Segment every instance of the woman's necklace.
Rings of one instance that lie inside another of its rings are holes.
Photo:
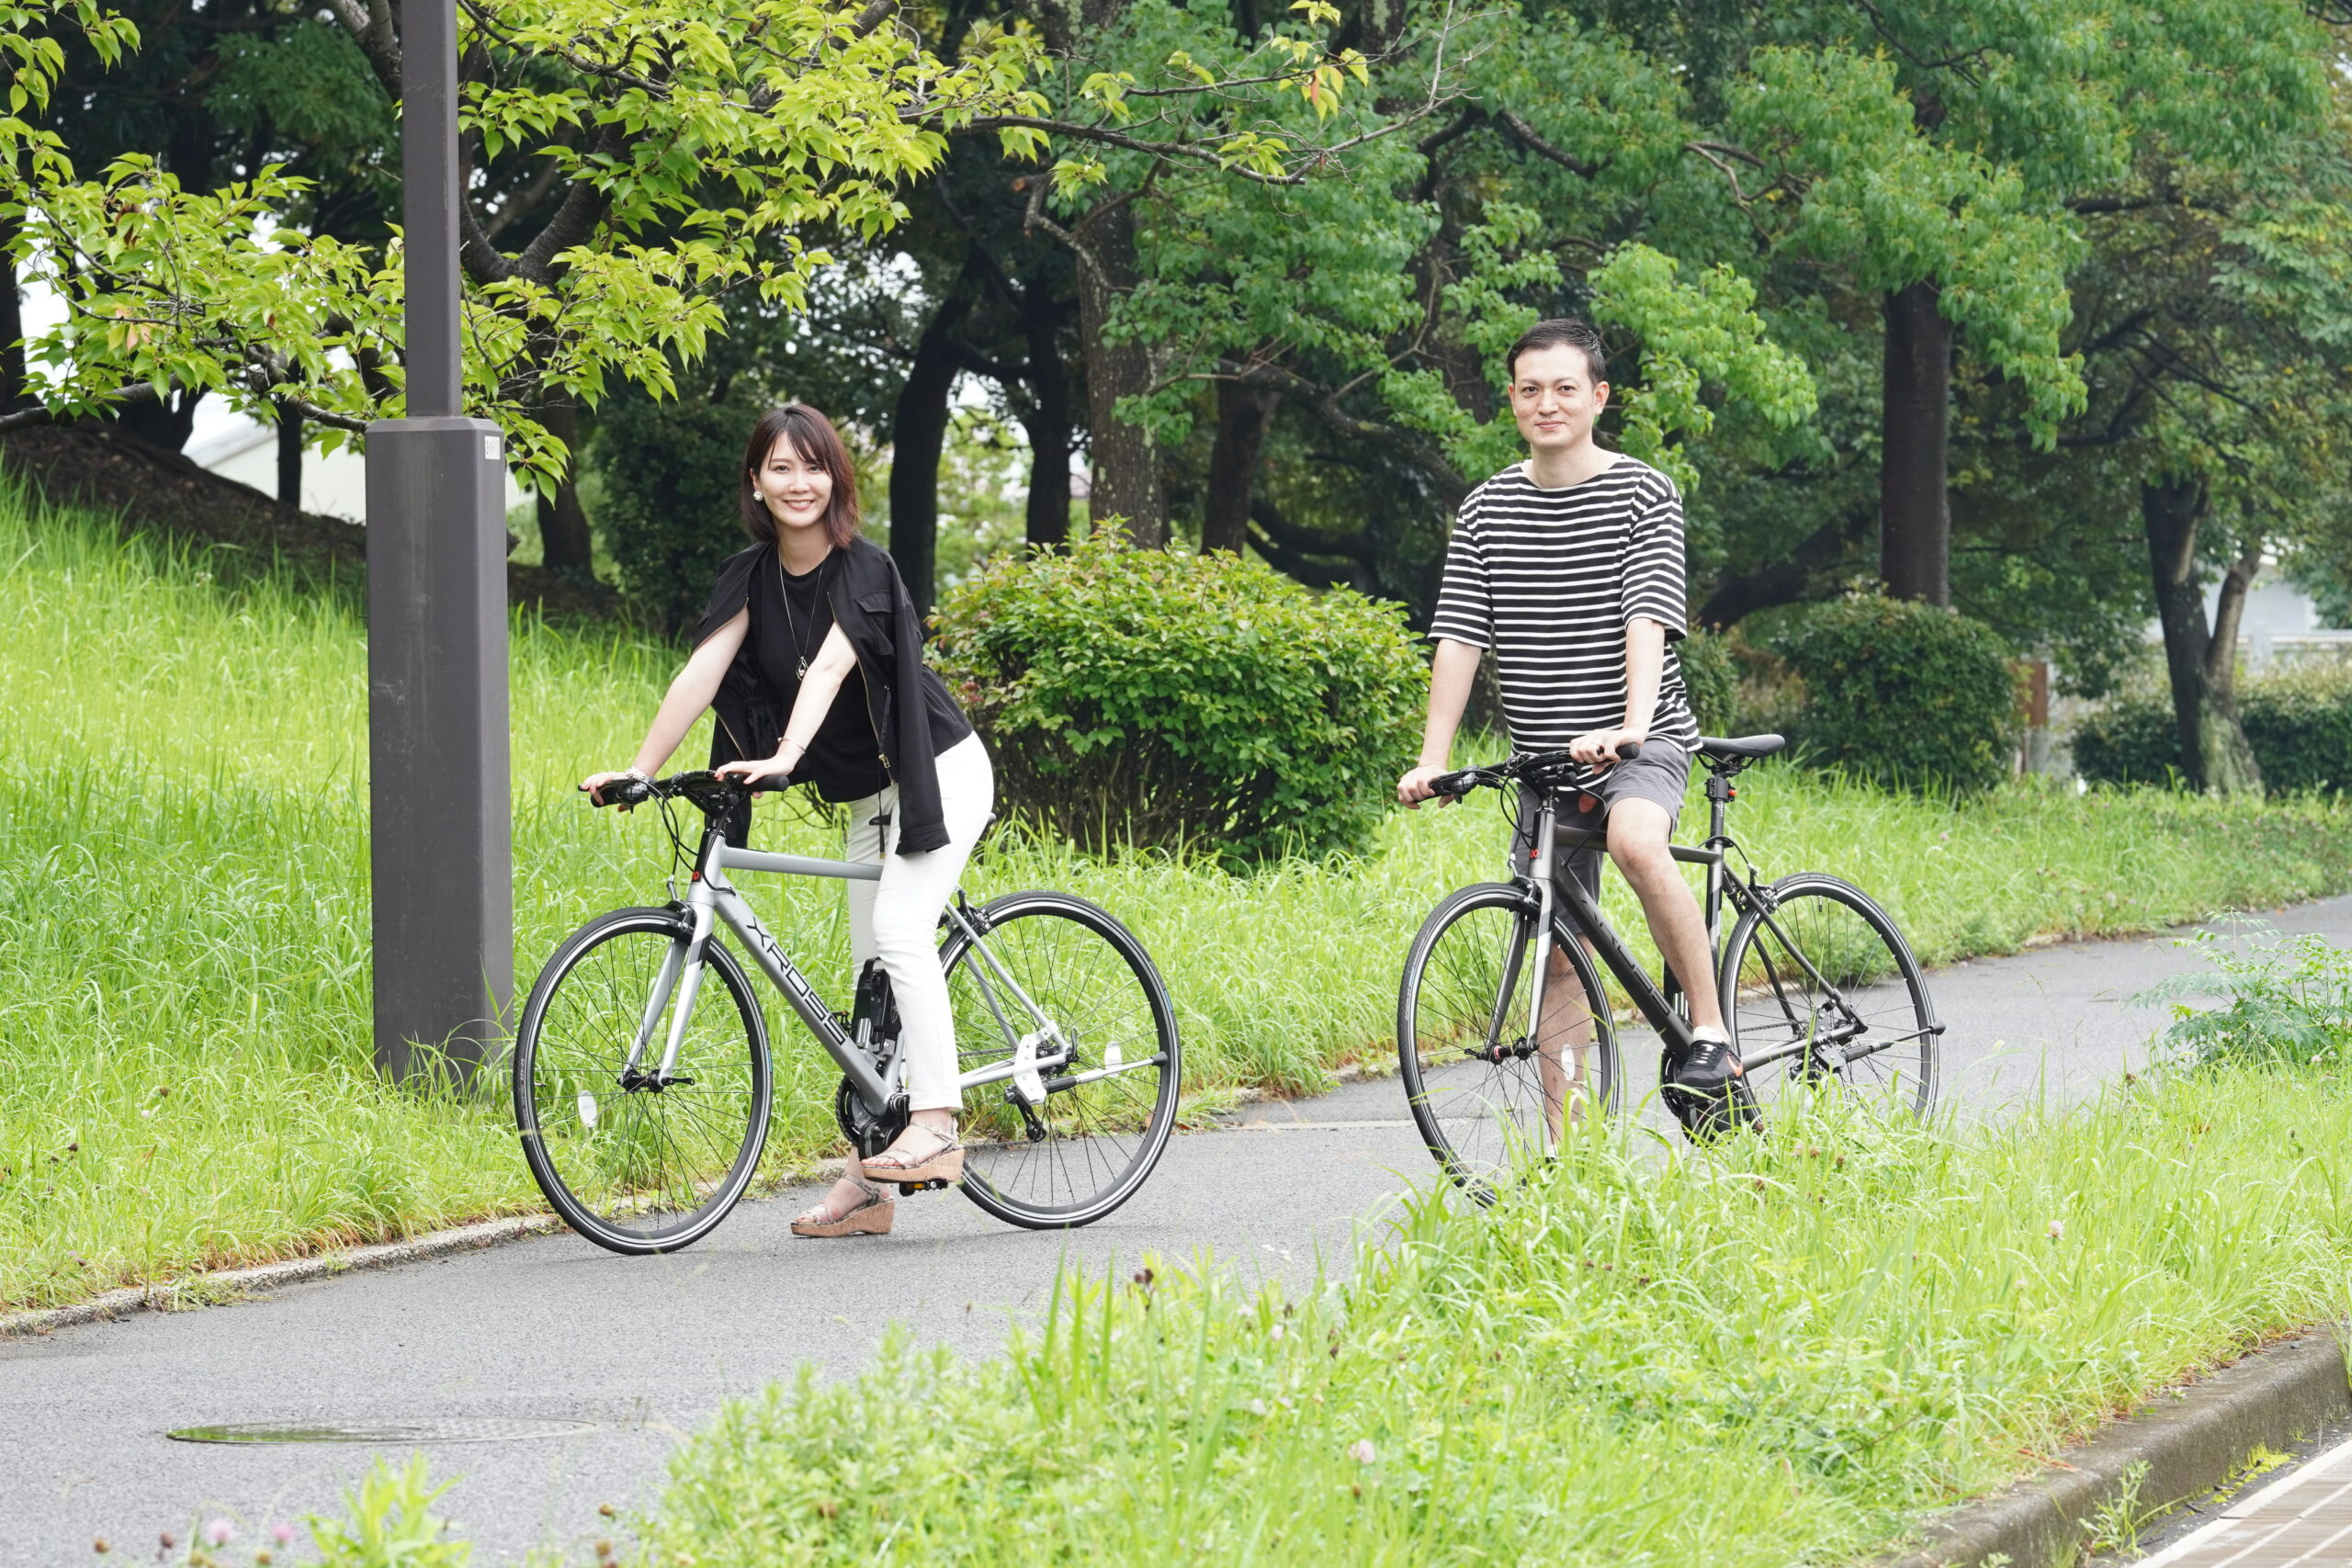
[[[786,614],[790,644],[797,656],[796,680],[806,682],[811,650],[808,649],[797,630],[796,615],[793,608],[790,585],[786,576],[779,549],[777,556],[779,586]],[[822,570],[822,560],[813,570]]]

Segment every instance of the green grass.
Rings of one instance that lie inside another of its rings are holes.
[[[2257,1067],[2133,1086],[2094,1106],[1991,1126],[1884,1129],[1825,1117],[1663,1159],[1624,1130],[1591,1129],[1489,1213],[1431,1198],[1410,1203],[1392,1235],[1363,1247],[1351,1280],[1288,1299],[1277,1286],[1245,1292],[1215,1268],[1138,1272],[1143,1283],[1064,1279],[1047,1323],[978,1365],[894,1341],[869,1372],[828,1386],[812,1374],[730,1404],[679,1453],[633,1557],[644,1565],[854,1563],[1585,1564],[1766,1568],[1849,1561],[1905,1537],[1929,1510],[1996,1486],[2167,1383],[2345,1307],[2352,1229],[2345,1183],[2352,1101],[2338,1077]]]
[[[538,1205],[501,1108],[386,1089],[368,1069],[364,631],[348,599],[270,572],[121,544],[103,521],[51,513],[0,494],[0,1305],[47,1305],[209,1265],[255,1261]],[[2011,948],[2039,932],[2116,932],[2352,886],[2352,811],[2312,801],[2257,807],[2184,797],[2014,789],[1957,810],[1768,766],[1746,777],[1735,825],[1769,872],[1818,868],[1849,875],[1888,900],[1930,960]],[[1467,807],[1394,816],[1370,854],[1351,863],[1293,863],[1238,879],[1202,861],[1095,860],[1006,832],[981,853],[970,881],[976,893],[1058,885],[1102,901],[1134,926],[1164,968],[1185,1031],[1189,1092],[1211,1104],[1243,1084],[1309,1091],[1342,1064],[1386,1059],[1396,969],[1419,919],[1448,887],[1499,872],[1501,827],[1490,798]],[[564,628],[522,618],[514,637],[517,973],[525,984],[563,933],[605,907],[659,899],[668,849],[654,818],[588,812],[571,784],[628,757],[676,655],[631,635]],[[831,1065],[774,1009],[781,1051],[771,1169],[800,1169],[831,1148]],[[820,976],[846,976],[839,890],[801,882],[753,889],[763,918]],[[829,829],[785,803],[764,807],[763,842],[821,845]],[[1612,909],[1639,928],[1612,878]]]

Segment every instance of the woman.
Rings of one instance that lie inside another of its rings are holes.
[[[889,977],[901,1019],[910,1123],[888,1149],[858,1163],[791,1227],[804,1237],[888,1233],[895,1210],[885,1183],[960,1179],[964,1153],[956,1133],[958,1068],[948,993],[933,943],[935,927],[993,807],[993,780],[986,750],[937,675],[923,664],[922,622],[889,555],[857,534],[860,513],[852,464],[834,425],[816,410],[796,403],[761,416],[748,441],[741,486],[741,519],[754,545],[725,562],[686,666],[672,683],[628,771],[594,774],[581,786],[591,793],[619,777],[645,778],[662,766],[706,706],[717,712],[712,764],[720,774],[746,779],[786,774],[849,809],[847,858],[882,863],[879,882],[848,882],[854,967],[877,959]],[[731,843],[745,842],[749,806],[722,823]]]

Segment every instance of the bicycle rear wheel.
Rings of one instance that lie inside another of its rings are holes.
[[[1769,1126],[1776,1108],[1789,1109],[1799,1096],[1826,1092],[1850,1097],[1864,1105],[1924,1118],[1932,1109],[1938,1089],[1940,1031],[1917,963],[1891,917],[1859,889],[1837,878],[1810,873],[1787,876],[1767,889],[1765,908],[1743,915],[1726,947],[1719,974],[1723,1010],[1758,1108]]]
[[[682,964],[692,925],[673,909],[618,909],[585,925],[560,947],[539,976],[523,1015],[513,1065],[518,1132],[532,1174],[551,1205],[580,1235],[616,1253],[641,1255],[677,1250],[709,1234],[738,1201],[756,1172],[768,1125],[773,1084],[763,1021],[742,967],[714,936],[704,946],[699,989],[668,1075],[660,1070],[676,1008],[688,990]],[[678,970],[633,1072],[628,1057],[664,973]]]
[[[1455,1180],[1484,1203],[1515,1159],[1543,1156],[1557,1140],[1546,1112],[1546,1071],[1553,1073],[1550,1105],[1561,1116],[1615,1112],[1620,1096],[1619,1058],[1606,993],[1586,951],[1564,919],[1553,921],[1554,947],[1566,960],[1567,981],[1546,986],[1546,1030],[1573,1025],[1578,1010],[1592,1021],[1591,1043],[1579,1053],[1562,1052],[1548,1065],[1528,1034],[1538,903],[1521,885],[1486,884],[1463,888],[1443,900],[1426,919],[1409,952],[1400,987],[1397,1023],[1400,1073],[1415,1119],[1429,1149]]]
[[[970,1087],[965,1091],[961,1128],[967,1149],[961,1190],[978,1207],[1006,1223],[1035,1229],[1076,1227],[1107,1216],[1137,1190],[1157,1163],[1175,1122],[1181,1077],[1181,1046],[1171,1003],[1146,950],[1112,915],[1083,899],[1049,891],[1001,896],[977,912],[985,952],[957,930],[943,949],[963,1075],[1017,1065],[1023,1053],[1057,1057],[1056,1034],[1074,1050],[1069,1059]]]

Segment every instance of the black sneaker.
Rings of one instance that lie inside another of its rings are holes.
[[[1660,1088],[1668,1107],[1694,1136],[1718,1134],[1750,1121],[1752,1102],[1738,1083],[1740,1065],[1727,1042],[1702,1037],[1694,1039],[1690,1049],[1672,1064]]]

